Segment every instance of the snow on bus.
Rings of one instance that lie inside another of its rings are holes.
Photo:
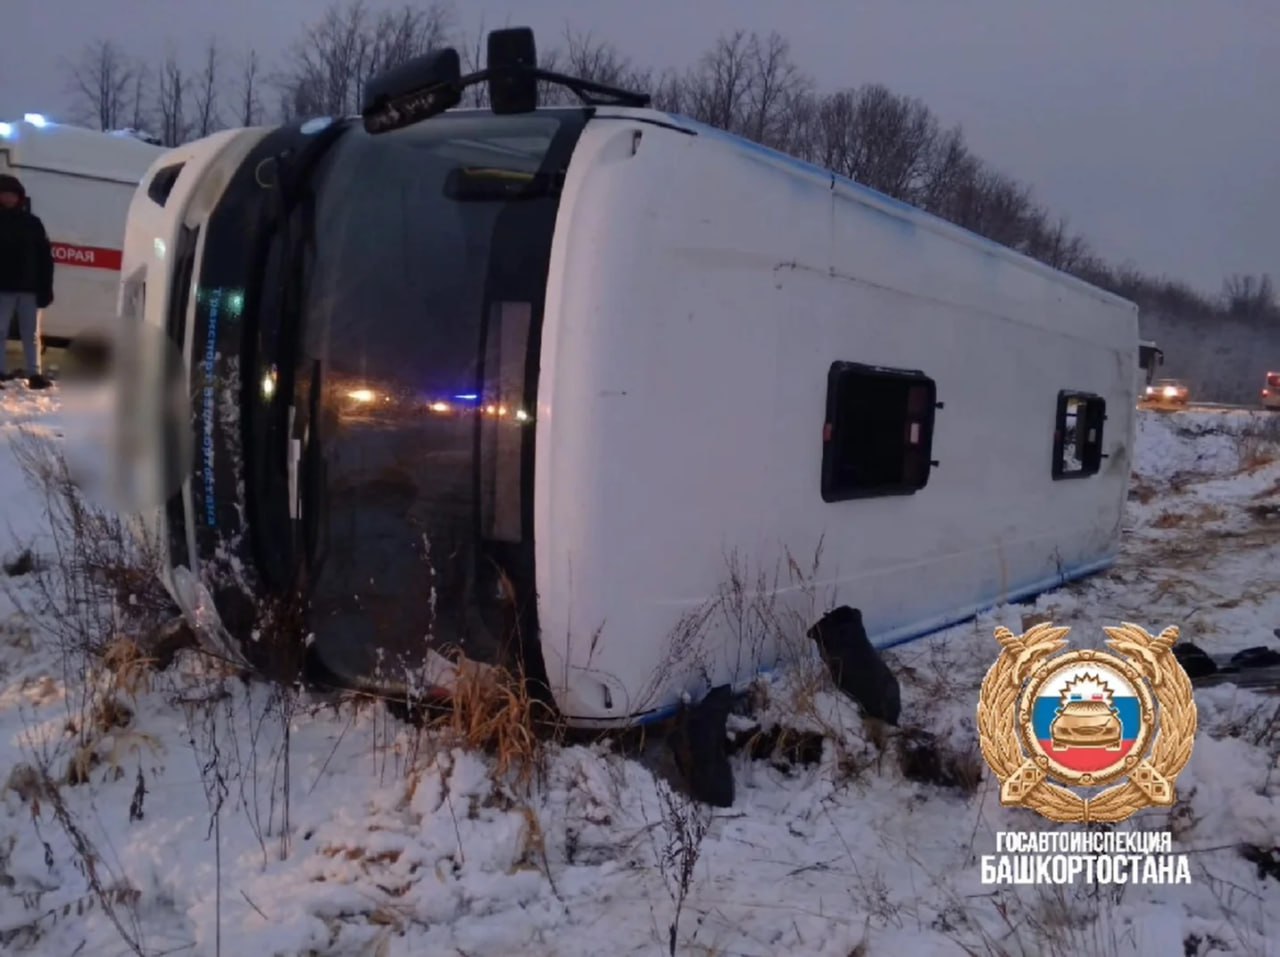
[[[152,494],[138,506],[167,555],[165,581],[177,604],[229,647],[253,656],[260,608],[303,589],[312,666],[329,680],[397,696],[418,690],[432,650],[460,646],[471,658],[515,661],[573,725],[602,727],[648,721],[722,686],[739,690],[792,653],[773,628],[740,628],[706,611],[737,564],[779,615],[789,609],[807,626],[822,614],[787,567],[822,552],[810,584],[824,607],[854,606],[876,646],[890,646],[1109,566],[1117,552],[1136,423],[1138,331],[1135,305],[830,172],[647,105],[647,97],[544,73],[584,98],[584,107],[537,108],[527,67],[503,66],[489,89],[500,109],[460,109],[458,55],[446,49],[372,80],[365,116],[223,132],[180,148],[152,168],[186,164],[161,205],[141,187],[130,208],[122,305],[155,331],[187,394],[210,413],[176,417],[191,457],[175,469],[157,422],[154,456],[140,464]],[[137,377],[133,407],[155,408],[163,374]]]

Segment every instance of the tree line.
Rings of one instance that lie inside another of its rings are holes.
[[[945,126],[924,102],[875,83],[822,92],[795,61],[785,37],[737,30],[723,34],[686,69],[658,71],[636,64],[611,42],[567,28],[554,49],[538,52],[541,65],[607,84],[650,92],[657,108],[677,112],[825,167],[1138,303],[1144,310],[1187,319],[1280,320],[1280,308],[1269,276],[1228,276],[1218,297],[1207,296],[1181,282],[1106,263],[1070,225],[1039,202],[1029,186],[993,167],[970,150],[960,126]],[[365,82],[377,73],[445,43],[459,48],[466,69],[478,69],[483,57],[484,25],[472,36],[457,28],[454,7],[444,2],[374,10],[366,0],[336,0],[269,65],[255,48],[237,52],[212,38],[194,63],[183,62],[171,51],[151,61],[106,38],[87,45],[67,66],[75,119],[102,129],[133,128],[170,147],[228,127],[359,112]],[[547,87],[543,102],[568,102],[573,96],[560,88]],[[468,89],[468,103],[484,106],[483,87]]]

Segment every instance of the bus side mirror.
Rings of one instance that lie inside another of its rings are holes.
[[[384,133],[407,126],[448,110],[462,101],[461,67],[459,55],[455,49],[446,47],[415,58],[371,78],[366,85],[361,111],[364,127],[369,133]]]
[[[532,30],[526,26],[492,31],[488,34],[487,67],[491,110],[496,114],[511,114],[533,112],[538,104],[536,47]]]

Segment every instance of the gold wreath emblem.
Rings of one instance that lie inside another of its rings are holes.
[[[1171,806],[1175,799],[1175,779],[1189,761],[1197,728],[1197,713],[1189,677],[1171,650],[1180,633],[1175,625],[1154,636],[1137,625],[1124,622],[1118,627],[1104,627],[1108,646],[1121,655],[1089,650],[1052,654],[1065,646],[1070,628],[1039,623],[1020,636],[1000,626],[993,633],[1003,650],[986,675],[979,694],[977,718],[981,752],[1001,784],[1000,799],[1004,806],[1024,806],[1058,823],[1113,823],[1123,821],[1139,810],[1154,806]],[[1112,766],[1093,773],[1075,771],[1060,764],[1037,742],[1031,718],[1032,704],[1044,684],[1070,666],[1091,664],[1124,676],[1136,694],[1140,707],[1139,732],[1132,748]],[[1124,781],[1087,798],[1061,785],[1096,787],[1124,777]]]

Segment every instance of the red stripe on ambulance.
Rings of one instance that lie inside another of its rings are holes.
[[[122,268],[122,250],[57,242],[51,243],[53,256],[55,263],[73,266],[118,271]]]

